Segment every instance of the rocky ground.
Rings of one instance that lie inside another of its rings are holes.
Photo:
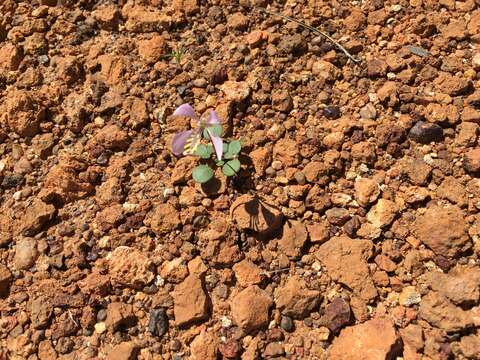
[[[300,359],[480,359],[480,149],[478,141],[480,118],[480,0],[286,0],[156,0],[102,1],[44,0],[24,1],[2,0],[0,10],[0,359],[128,359],[246,359],[269,358]],[[243,139],[242,169],[236,178],[201,187],[190,178],[196,157],[175,158],[169,149],[173,133],[188,128],[190,120],[170,115],[182,103],[191,103],[200,114],[214,107],[222,119],[227,137]],[[356,63],[322,37],[294,23],[257,9],[266,8],[316,26],[336,39],[361,62]]]

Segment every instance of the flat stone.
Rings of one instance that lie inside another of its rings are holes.
[[[208,299],[204,289],[202,278],[195,275],[189,275],[183,282],[176,286],[173,293],[175,321],[178,326],[187,326],[193,323],[205,320],[208,316]]]
[[[309,290],[304,280],[297,276],[294,276],[289,278],[285,284],[278,287],[275,291],[274,295],[276,307],[278,309],[285,315],[295,318],[302,318],[306,316],[318,306],[322,298],[320,292],[316,290]]]
[[[257,330],[265,328],[267,326],[269,319],[269,309],[274,304],[267,292],[255,285],[252,285],[238,293],[233,299],[231,303],[231,311],[234,321],[248,333]]]

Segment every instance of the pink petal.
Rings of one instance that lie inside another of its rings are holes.
[[[189,118],[197,119],[197,115],[196,115],[195,111],[191,105],[187,104],[182,104],[174,111],[173,115],[180,116],[191,117]]]
[[[220,162],[221,161],[223,153],[223,142],[222,138],[214,136],[212,132],[207,128],[207,130],[214,148],[216,153],[217,158]]]
[[[187,130],[189,131],[184,131],[176,134],[173,139],[172,142],[172,152],[177,156],[178,156],[182,155],[186,143],[191,136],[193,132],[192,130]]]
[[[209,114],[208,121],[207,119],[207,124],[211,125],[212,124],[220,124],[220,121],[217,114],[214,110],[211,110]]]

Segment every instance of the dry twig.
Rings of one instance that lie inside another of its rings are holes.
[[[280,17],[286,20],[294,22],[307,29],[324,37],[330,41],[350,59],[355,63],[359,63],[362,61],[356,58],[349,53],[342,45],[330,36],[314,27],[306,24],[294,18],[279,13],[273,12],[264,8],[257,8],[257,10],[262,11],[268,14]]]

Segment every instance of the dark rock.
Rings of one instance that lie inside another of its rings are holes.
[[[337,106],[327,106],[323,111],[324,116],[329,119],[338,119],[341,115],[340,108]]]
[[[351,311],[348,302],[343,299],[339,297],[335,299],[328,305],[322,318],[322,322],[334,333],[338,332],[339,330],[350,322],[351,316]]]
[[[242,349],[238,341],[232,340],[225,342],[219,345],[219,350],[223,357],[227,359],[237,359]]]
[[[164,309],[160,308],[161,309],[154,309],[150,312],[150,316],[149,320],[148,327],[149,332],[156,336],[161,337],[167,332],[168,328],[168,318],[166,313]]]
[[[431,142],[437,142],[443,140],[443,130],[439,125],[422,121],[418,121],[411,129],[409,133],[409,136],[413,141],[424,144],[427,144]]]
[[[294,325],[291,318],[287,316],[282,316],[280,325],[282,329],[288,332],[294,331],[293,330]]]
[[[24,180],[24,176],[20,174],[7,174],[3,179],[2,184],[1,184],[4,189],[14,188],[22,184]]]

